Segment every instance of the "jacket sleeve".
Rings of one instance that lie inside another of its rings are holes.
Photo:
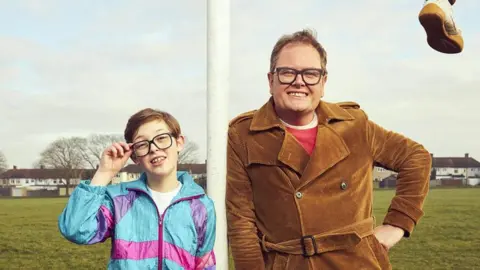
[[[213,201],[208,197],[205,203],[206,212],[205,231],[205,235],[201,244],[197,250],[196,257],[196,270],[216,270],[216,260],[214,252],[214,247],[216,235],[216,216],[215,209]]]
[[[235,266],[235,268],[240,270],[247,269],[251,270],[256,269],[265,269],[265,264],[258,237],[256,223],[255,213],[251,183],[243,162],[241,158],[246,156],[246,150],[234,128],[230,126],[228,134],[227,155],[226,204],[227,216],[227,227],[229,242]]]
[[[75,243],[85,245],[103,242],[110,236],[113,230],[114,222],[114,213],[111,199],[106,192],[107,187],[91,186],[86,182],[82,181],[73,191],[65,207],[58,220],[58,226],[61,234],[70,241]]]
[[[424,214],[422,210],[425,199],[429,190],[429,181],[431,170],[432,162],[430,153],[420,144],[400,134],[389,131],[367,119],[367,139],[374,161],[393,171],[398,172],[396,184],[396,194],[392,200],[383,223],[398,227],[404,230],[404,236],[409,237],[418,221]]]

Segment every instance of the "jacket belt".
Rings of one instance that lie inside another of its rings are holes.
[[[339,229],[315,235],[307,235],[300,238],[277,243],[272,243],[266,240],[264,234],[260,240],[262,248],[265,252],[275,251],[295,255],[302,255],[306,257],[310,257],[314,255],[337,250],[347,249],[355,246],[365,237],[373,234],[374,222],[374,218],[369,218],[346,226]]]

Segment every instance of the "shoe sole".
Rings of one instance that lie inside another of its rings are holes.
[[[421,24],[425,30],[427,37],[427,42],[431,48],[443,53],[451,54],[460,53],[463,49],[463,39],[461,35],[449,35],[446,30],[444,22],[445,20],[445,14],[442,9],[435,4],[427,4],[421,9],[419,16],[419,20]]]

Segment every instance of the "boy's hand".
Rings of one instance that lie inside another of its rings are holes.
[[[119,143],[114,143],[105,150],[102,154],[99,166],[91,182],[91,185],[107,186],[111,180],[124,166],[130,157],[132,153],[131,145],[124,142],[117,142]]]

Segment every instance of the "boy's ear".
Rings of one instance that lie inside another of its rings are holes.
[[[177,148],[178,152],[182,151],[184,148],[185,141],[185,137],[183,135],[179,135],[177,139],[176,138]]]

